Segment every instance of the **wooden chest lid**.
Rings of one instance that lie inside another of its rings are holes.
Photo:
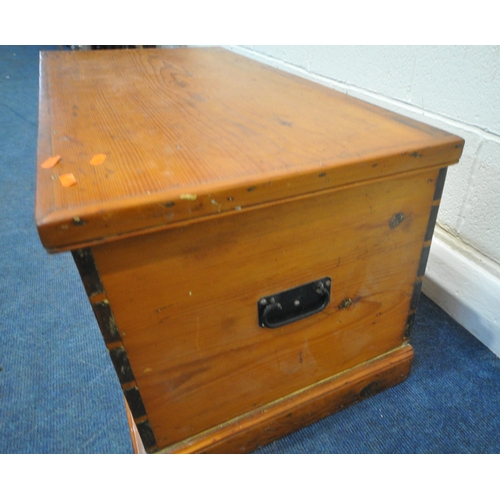
[[[68,250],[163,227],[192,219],[242,210],[265,203],[361,181],[413,170],[457,163],[464,143],[458,137],[355,99],[320,85],[280,71],[220,48],[184,48],[131,50],[42,52],[40,58],[40,90],[37,181],[35,217],[42,243],[50,251]],[[54,168],[42,168],[41,164],[49,157],[61,156]]]

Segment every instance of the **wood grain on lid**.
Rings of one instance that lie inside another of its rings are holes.
[[[49,251],[72,249],[186,220],[230,211],[365,180],[437,165],[448,165],[458,161],[463,143],[460,138],[357,100],[317,84],[277,70],[220,48],[186,48],[103,51],[58,51],[41,53],[37,184],[35,217],[42,242]],[[39,168],[46,159],[57,155],[62,157],[53,169]],[[63,174],[73,174],[77,183],[66,187],[57,180]],[[101,163],[91,162],[95,155],[105,158]]]

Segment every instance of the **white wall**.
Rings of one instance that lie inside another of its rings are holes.
[[[500,355],[500,46],[231,46],[226,48],[284,70],[291,72],[354,96],[457,134],[465,139],[464,153],[459,165],[449,168],[424,285],[424,292],[498,355]]]

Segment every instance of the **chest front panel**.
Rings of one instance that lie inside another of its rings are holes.
[[[160,448],[171,444],[378,356],[402,344],[418,264],[433,198],[438,170],[342,189],[232,214],[99,246],[94,249],[94,257],[153,429]],[[259,298],[324,277],[332,277],[330,304],[320,313],[279,328],[262,328],[258,323],[257,306]]]

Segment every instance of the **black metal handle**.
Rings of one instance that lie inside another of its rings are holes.
[[[259,325],[264,328],[278,328],[318,313],[326,308],[330,300],[330,294],[331,280],[328,276],[319,280],[308,283],[304,285],[272,295],[261,298],[258,303],[258,311]]]

